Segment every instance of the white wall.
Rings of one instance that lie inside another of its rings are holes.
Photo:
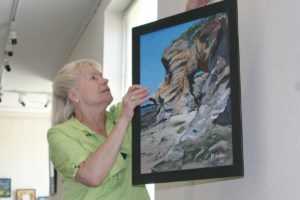
[[[300,71],[298,57],[300,53],[300,26],[299,22],[300,16],[299,8],[300,2],[295,0],[286,1],[278,0],[238,0],[241,82],[244,150],[245,178],[217,182],[199,181],[193,181],[178,183],[156,184],[156,200],[172,199],[177,200],[187,199],[192,200],[206,199],[213,200],[268,200],[299,199],[300,194],[299,183],[300,147],[300,125],[298,121],[300,110]],[[174,0],[159,0],[159,18],[175,14],[184,10],[182,2],[186,0],[177,0],[177,4],[167,3]]]
[[[121,100],[122,86],[122,50],[123,52],[122,45],[122,27],[123,29],[122,20],[122,13],[113,10],[107,9],[105,13],[105,22],[104,31],[105,35],[104,40],[104,49],[103,56],[104,54],[103,67],[103,73],[104,77],[108,78],[109,82],[109,87],[111,88],[111,92],[114,98],[114,102],[112,103],[116,103]]]
[[[90,17],[92,18],[88,20],[88,24],[84,25],[86,26],[82,28],[84,30],[78,41],[75,46],[71,53],[71,54],[68,59],[68,62],[70,62],[77,59],[86,58],[94,59],[101,63],[103,63],[103,45],[99,44],[103,44],[104,36],[104,11],[106,8],[109,1],[110,0],[102,0],[102,1],[96,12]]]
[[[110,88],[113,88],[112,93],[115,103],[121,100],[121,94],[122,90],[121,88],[122,55],[122,13],[126,8],[130,2],[130,0],[124,0],[121,2],[117,0],[103,0],[98,8],[94,14],[78,42],[72,52],[68,60],[69,62],[76,59],[85,58],[91,58],[96,60],[101,63],[103,67],[102,69],[104,77],[109,79],[109,83]]]
[[[12,194],[11,198],[3,198],[3,200],[10,200],[15,199],[15,189],[28,189],[35,188],[37,196],[49,196],[49,165],[48,146],[46,134],[48,129],[50,126],[50,119],[49,114],[10,113],[0,112],[0,178],[11,178]]]

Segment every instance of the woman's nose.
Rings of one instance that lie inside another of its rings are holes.
[[[101,80],[101,81],[103,84],[107,84],[108,83],[108,79],[107,79],[103,77]]]

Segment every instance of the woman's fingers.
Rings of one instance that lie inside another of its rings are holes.
[[[148,96],[148,89],[143,87],[139,85],[134,85],[129,88],[127,93],[123,98],[123,106],[121,117],[125,117],[126,120],[131,121],[132,118],[134,114],[134,111],[135,107],[141,104],[148,99],[147,94]]]
[[[132,92],[139,89],[143,88],[141,85],[135,84],[131,86],[130,86],[128,90],[128,93]]]
[[[131,101],[135,101],[140,102],[141,100],[141,103],[146,100],[147,100],[147,96],[149,91],[148,90],[147,88],[142,88],[138,89],[130,93],[129,92],[130,99]]]
[[[127,94],[125,95],[129,97],[130,101],[134,102],[135,106],[139,105],[140,104],[149,98],[147,98],[148,92],[149,92],[147,88],[143,87],[140,85],[135,85],[131,86],[128,90]]]

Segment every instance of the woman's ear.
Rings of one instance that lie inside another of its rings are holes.
[[[79,100],[75,91],[73,90],[75,89],[69,89],[67,92],[67,97],[71,102],[75,103],[79,103]]]

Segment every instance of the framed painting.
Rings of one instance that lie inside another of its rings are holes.
[[[0,198],[3,197],[10,197],[11,195],[11,179],[7,178],[0,178]]]
[[[57,189],[57,173],[56,169],[55,169],[53,164],[51,160],[49,160],[49,176],[50,174],[49,181],[49,186],[50,186],[49,190],[51,195],[54,195],[56,193]]]
[[[132,126],[133,134],[133,184],[155,183],[214,178],[237,177],[243,177],[242,129],[239,66],[239,54],[237,16],[237,6],[234,0],[223,0],[206,6],[133,28],[133,84],[141,84],[149,89],[149,100],[136,108]]]
[[[35,200],[36,198],[36,193],[35,189],[17,189],[16,192],[16,200]]]
[[[41,196],[36,199],[38,200],[49,200],[49,197],[47,196]]]

